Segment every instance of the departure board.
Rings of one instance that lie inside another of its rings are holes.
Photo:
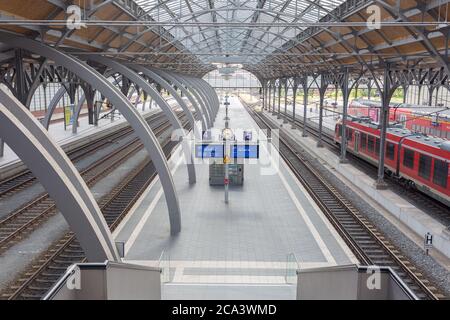
[[[223,159],[224,155],[224,145],[222,144],[197,144],[195,147],[195,157],[198,158],[206,158]]]
[[[259,159],[259,145],[257,144],[236,144],[231,146],[231,157],[237,159]]]

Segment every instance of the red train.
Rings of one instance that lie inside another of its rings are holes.
[[[450,178],[449,174],[450,152],[450,141],[443,139],[424,135],[420,133],[414,133],[407,129],[391,127],[387,131],[387,140],[385,160],[385,167],[386,173],[396,177],[409,186],[416,188],[447,205],[450,206]],[[355,118],[346,122],[346,133],[348,141],[348,151],[374,164],[378,164],[380,145],[380,131],[378,125],[363,119]],[[335,142],[340,144],[341,140],[342,123],[338,122],[335,128]]]
[[[390,113],[389,118],[392,123],[399,123],[409,130],[446,139],[450,139],[450,110],[443,110],[443,107],[431,107],[406,104],[392,104],[390,107]],[[357,117],[368,117],[375,122],[379,122],[381,103],[376,101],[358,99],[352,101],[349,106],[348,114]]]

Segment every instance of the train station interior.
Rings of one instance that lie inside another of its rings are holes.
[[[450,57],[450,0],[1,0],[0,5],[0,300],[119,300],[218,301],[351,300],[450,300]],[[276,315],[273,304],[241,314]],[[197,315],[194,308],[183,315]],[[231,315],[233,309],[219,311]]]

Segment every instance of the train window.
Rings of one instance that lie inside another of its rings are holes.
[[[431,168],[432,158],[426,155],[420,154],[419,159],[419,176],[423,178],[428,180],[430,178],[431,172]]]
[[[347,128],[346,127],[347,136],[347,140],[351,141],[353,138],[353,129]]]
[[[415,152],[409,149],[404,148],[404,154],[403,165],[406,167],[413,169],[414,167],[414,158]]]
[[[362,150],[365,150],[367,145],[367,134],[363,133],[361,133],[360,144]]]
[[[380,139],[378,138],[376,138],[375,151],[376,155],[378,156],[380,152]]]
[[[368,151],[370,152],[374,152],[374,137],[372,136],[368,136]]]
[[[447,188],[448,170],[448,163],[445,161],[435,159],[434,161],[434,165],[433,182],[437,185]]]
[[[342,127],[339,123],[336,127],[336,133],[338,137],[342,137],[341,136]]]
[[[387,142],[386,155],[387,158],[391,160],[394,160],[395,156],[395,144],[390,142]]]

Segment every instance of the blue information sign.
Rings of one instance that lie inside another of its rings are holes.
[[[232,145],[231,148],[231,157],[237,159],[237,158],[250,159],[259,159],[259,145],[257,144],[244,144],[240,145]]]
[[[198,158],[218,158],[223,159],[224,155],[224,145],[222,144],[199,144],[195,146],[195,157]]]

